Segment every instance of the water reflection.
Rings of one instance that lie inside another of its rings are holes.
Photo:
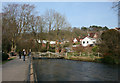
[[[33,61],[34,66],[37,76],[38,81],[114,81],[118,80],[118,66],[116,65],[109,65],[98,63],[88,62],[76,61],[60,59],[38,59],[40,60],[35,60]]]

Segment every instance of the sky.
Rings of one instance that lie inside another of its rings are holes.
[[[44,15],[46,13],[44,12],[50,9],[53,9],[62,14],[66,17],[67,21],[71,24],[72,27],[81,27],[83,26],[88,27],[92,25],[103,26],[103,27],[106,26],[109,28],[114,28],[118,26],[118,18],[117,14],[118,12],[113,9],[112,10],[113,2],[27,2],[28,3],[28,4],[32,4],[35,5],[35,9],[38,13],[36,14],[40,15]],[[2,8],[3,7],[9,3],[13,4],[12,3],[14,2],[3,2],[2,4]],[[26,3],[26,2],[21,2],[17,2],[15,3],[22,4]]]

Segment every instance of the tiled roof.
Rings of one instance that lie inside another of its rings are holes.
[[[95,34],[96,33],[89,33],[88,37],[89,37],[93,38]]]
[[[116,30],[120,30],[120,28],[115,28]]]

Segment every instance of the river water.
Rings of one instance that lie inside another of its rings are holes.
[[[37,80],[40,81],[117,81],[118,79],[118,66],[116,65],[109,65],[100,63],[90,62],[77,61],[61,59],[38,59],[33,61],[33,65],[35,72],[37,76]]]

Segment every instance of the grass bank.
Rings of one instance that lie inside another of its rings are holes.
[[[68,56],[63,58],[66,58],[64,59],[73,60],[83,61],[92,62],[101,62],[102,60],[101,61],[102,57],[96,57],[84,56],[70,56],[72,57]]]
[[[9,61],[13,60],[17,57],[11,57],[6,60],[1,62],[0,64],[4,64],[8,62]]]

